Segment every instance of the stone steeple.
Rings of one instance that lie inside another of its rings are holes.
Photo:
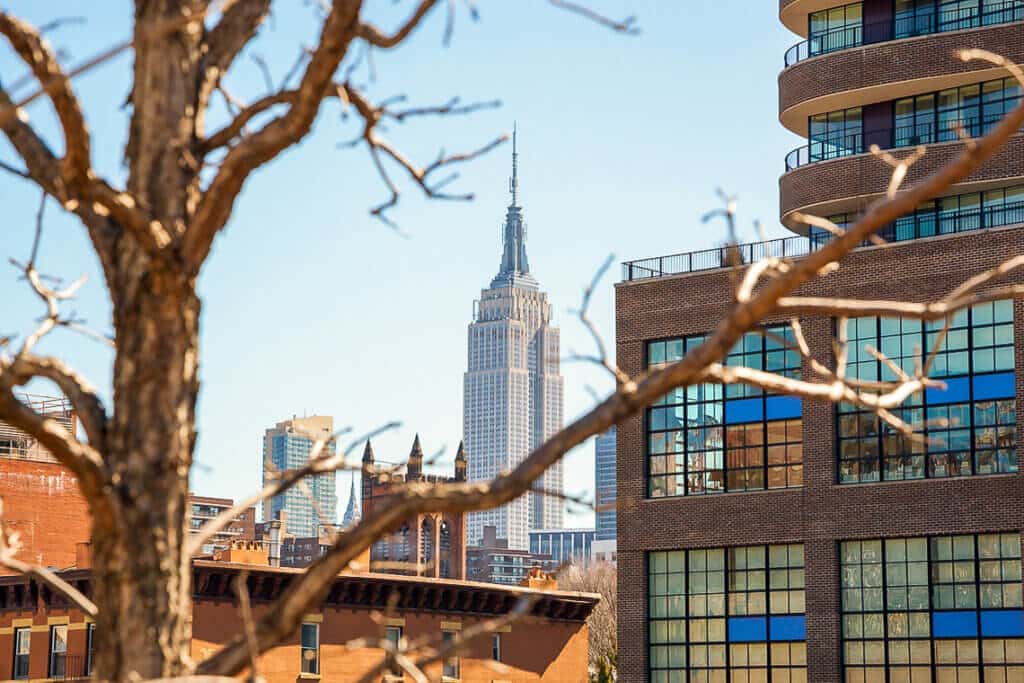
[[[408,480],[416,480],[422,475],[423,457],[423,452],[421,447],[419,435],[416,433],[409,457],[407,469]]]
[[[456,481],[466,481],[466,469],[467,465],[463,441],[460,441],[455,459],[455,477]]]

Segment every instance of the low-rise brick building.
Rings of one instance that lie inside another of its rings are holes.
[[[467,683],[521,682],[584,683],[587,679],[587,618],[600,596],[551,590],[537,590],[422,577],[375,574],[346,574],[338,577],[320,606],[305,616],[302,626],[285,642],[261,656],[260,673],[270,683],[292,683],[299,679],[318,679],[340,683],[354,682],[382,661],[383,650],[373,647],[350,649],[345,644],[355,639],[376,636],[392,639],[451,638],[481,622],[510,612],[526,594],[537,596],[528,616],[472,642],[461,656],[426,669],[429,676]],[[89,674],[93,659],[91,648],[94,624],[60,596],[23,576],[0,577],[0,680],[22,679],[34,681],[81,678]],[[256,619],[301,570],[202,560],[193,561],[193,658],[205,658],[243,629],[234,586],[239,573],[245,570]],[[63,571],[62,578],[89,594],[89,569]],[[374,620],[374,614],[386,614],[381,624]]]

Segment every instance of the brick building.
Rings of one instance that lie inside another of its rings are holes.
[[[215,535],[200,551],[204,554],[210,554],[229,545],[236,540],[255,540],[255,505],[242,513],[233,521]],[[196,533],[206,524],[224,511],[232,507],[235,503],[232,499],[201,496],[189,493],[189,502],[191,514],[190,523],[190,533]]]
[[[74,565],[76,543],[89,541],[91,524],[87,503],[78,490],[76,476],[64,467],[34,438],[0,420],[0,496],[3,500],[5,526],[10,531],[19,533],[22,547],[18,557],[26,561],[53,567],[68,567]],[[72,434],[76,434],[77,420],[66,399],[24,394],[22,400],[39,412],[55,420]]]
[[[461,579],[466,577],[466,518],[464,513],[446,513],[423,513],[405,523],[397,533],[374,543],[371,552],[371,561],[384,571],[396,573],[417,573],[424,576]],[[378,505],[388,505],[388,499],[395,488],[410,483],[466,482],[466,456],[461,442],[456,455],[454,477],[424,473],[423,468],[424,455],[417,433],[404,469],[376,461],[371,443],[367,440],[362,459],[363,467],[361,504],[363,518]]]
[[[496,527],[488,525],[483,527],[483,533],[479,545],[467,546],[466,578],[470,580],[509,585],[518,585],[527,578],[531,570],[538,569],[548,572],[555,572],[560,564],[549,554],[542,554],[523,549],[510,548],[508,539],[498,538]]]
[[[433,680],[442,672],[447,680],[475,683],[545,681],[552,683],[584,683],[587,679],[587,629],[585,621],[600,596],[588,594],[494,586],[459,581],[375,574],[340,575],[319,608],[304,617],[302,627],[286,642],[261,656],[261,674],[270,683],[292,683],[299,679],[318,679],[341,683],[357,681],[383,658],[380,648],[346,649],[348,641],[381,633],[381,627],[373,619],[374,613],[391,612],[384,620],[383,636],[392,639],[449,638],[481,622],[509,612],[527,592],[539,595],[528,615],[493,634],[474,640],[463,655],[426,669]],[[46,588],[20,576],[0,577],[0,679],[57,680],[81,678],[91,671],[93,623]],[[241,570],[249,571],[248,586],[256,618],[300,570],[201,560],[193,561],[193,658],[206,657],[243,629],[233,583]],[[85,592],[89,592],[89,570],[79,569],[61,573],[63,578]],[[508,668],[496,671],[492,659]]]
[[[862,411],[734,386],[701,385],[673,391],[649,409],[617,426],[620,680],[637,681],[979,682],[1024,681],[1024,615],[1021,610],[1021,531],[1024,527],[1024,480],[1018,470],[1023,382],[1015,368],[1024,365],[1024,304],[1006,300],[977,306],[956,316],[930,373],[948,386],[908,400],[898,413],[925,433],[924,443],[904,438]],[[955,47],[983,47],[1024,62],[1024,3],[949,2],[779,0],[782,23],[808,39],[790,50],[780,81],[780,121],[809,142],[789,155],[780,184],[781,221],[796,232],[796,210],[827,216],[842,227],[886,191],[889,169],[865,152],[870,144],[896,149],[924,144],[929,148],[906,182],[914,184],[958,151],[951,120],[978,135],[1020,100],[1020,89],[983,64],[952,59]],[[1000,154],[946,194],[883,230],[887,245],[859,247],[836,272],[801,288],[799,295],[926,301],[947,293],[967,278],[1024,251],[1024,136],[1017,134]],[[731,302],[733,285],[721,249],[628,262],[616,291],[617,362],[630,375],[680,358],[719,323]],[[866,380],[892,380],[892,371],[862,349],[872,345],[912,372],[916,347],[928,347],[943,326],[908,320],[864,318],[849,321],[850,376]],[[791,376],[814,376],[799,354],[764,336],[750,333],[725,360]],[[827,238],[803,232],[788,239],[739,246],[743,259],[806,254]],[[830,362],[838,320],[808,318],[800,321],[813,355]],[[787,320],[764,321],[779,337],[792,339]],[[998,284],[1024,282],[1019,270]]]

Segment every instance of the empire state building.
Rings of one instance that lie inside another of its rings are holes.
[[[474,305],[474,319],[468,329],[468,370],[464,376],[464,433],[468,481],[488,480],[520,463],[529,453],[561,428],[563,417],[563,382],[560,372],[558,329],[551,325],[551,307],[530,271],[525,248],[526,228],[518,198],[518,156],[514,132],[510,187],[511,202],[507,209],[503,232],[503,250],[499,271]],[[561,498],[531,492],[498,509],[472,513],[468,516],[467,544],[479,544],[485,526],[496,526],[497,538],[506,538],[512,549],[529,549],[528,529],[560,528],[564,518]],[[562,464],[558,462],[535,484],[535,490],[563,492]]]

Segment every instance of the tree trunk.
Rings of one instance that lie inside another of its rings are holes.
[[[189,667],[191,600],[190,560],[185,556],[188,479],[195,439],[194,418],[198,385],[197,370],[200,303],[190,278],[155,267],[132,239],[119,244],[114,302],[114,321],[117,343],[114,373],[114,412],[104,456],[109,467],[117,501],[112,525],[96,525],[93,536],[93,583],[96,603],[101,606],[96,633],[96,673],[100,680],[129,681],[136,674],[144,679],[185,674]]]

